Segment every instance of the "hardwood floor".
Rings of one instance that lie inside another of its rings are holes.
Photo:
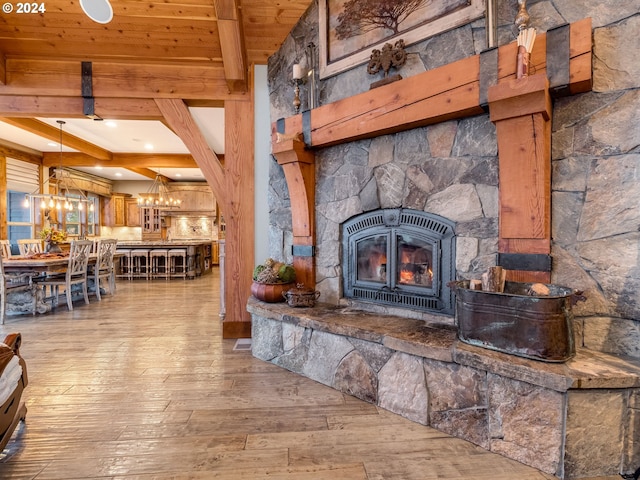
[[[22,353],[27,363],[29,383],[24,395],[28,408],[27,418],[0,457],[0,479],[172,479],[176,480],[223,479],[352,480],[411,479],[538,480],[555,478],[432,429],[411,422],[366,403],[252,357],[250,351],[234,350],[235,340],[222,340],[218,296],[218,271],[191,281],[118,281],[116,296],[104,295],[101,303],[91,296],[91,306],[77,301],[71,313],[63,305],[49,315],[9,317],[0,333],[21,332],[23,337]]]

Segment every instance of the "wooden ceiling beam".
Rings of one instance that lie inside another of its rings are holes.
[[[83,99],[79,97],[45,96],[38,95],[0,95],[0,116],[4,117],[25,118],[39,117],[50,118],[83,118]],[[151,99],[100,98],[96,98],[95,103],[95,111],[101,118],[137,120],[162,120],[162,116],[155,102]]]
[[[155,180],[158,174],[154,171],[147,168],[129,167],[126,169],[132,172],[146,177]]]
[[[82,116],[83,108],[83,99],[80,97],[64,97],[33,95],[0,95],[0,116],[5,117],[12,117],[16,118],[23,117],[29,118],[34,117],[78,117]]]
[[[92,64],[93,98],[136,98],[140,99],[161,98],[178,98],[186,100],[209,100],[222,101],[234,99],[241,100],[246,99],[246,94],[230,92],[228,87],[224,69],[220,62],[171,63],[138,63],[96,60]],[[41,59],[7,59],[7,83],[0,86],[0,95],[25,95],[81,97],[81,61]]]
[[[112,153],[96,145],[81,139],[62,130],[62,139],[60,129],[52,126],[36,119],[22,118],[0,117],[1,121],[56,142],[60,142],[64,145],[84,153],[96,159],[110,161]]]
[[[170,127],[181,139],[193,156],[198,166],[202,171],[214,194],[217,199],[225,199],[225,176],[224,169],[216,155],[209,146],[184,102],[177,99],[156,99],[159,108],[165,118],[166,122]]]
[[[148,154],[126,153],[112,153],[112,159],[97,162],[96,158],[84,153],[70,152],[63,152],[62,157],[62,165],[69,167],[85,167],[100,166],[104,167],[139,168],[199,168],[192,156],[188,154]],[[56,166],[60,164],[61,158],[60,153],[52,152],[44,152],[42,162],[44,166]]]
[[[42,160],[42,153],[33,151],[22,146],[18,146],[9,142],[0,141],[0,156],[9,157],[19,160],[40,165]]]
[[[245,48],[241,13],[236,0],[214,0],[215,11],[216,11],[220,45],[222,53],[225,75],[228,87],[231,92],[246,92],[248,87],[247,76],[247,57]]]

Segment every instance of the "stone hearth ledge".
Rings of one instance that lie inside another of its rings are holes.
[[[570,479],[631,472],[640,464],[640,364],[637,360],[579,348],[575,357],[564,363],[549,363],[527,359],[459,342],[451,317],[443,316],[441,323],[368,312],[349,307],[320,304],[312,308],[293,308],[284,303],[265,303],[250,297],[246,308],[252,315],[252,352],[255,357],[278,365],[415,421],[472,442],[485,448],[562,478]]]

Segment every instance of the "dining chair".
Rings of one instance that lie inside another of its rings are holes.
[[[106,280],[109,286],[109,292],[112,296],[115,292],[115,279],[114,256],[116,249],[117,239],[101,239],[97,241],[97,247],[95,252],[97,256],[95,265],[89,266],[89,276],[93,277],[95,285],[95,293],[98,300],[101,301],[100,282],[101,279]]]
[[[44,287],[49,286],[53,289],[53,304],[58,306],[59,300],[59,287],[64,286],[68,309],[73,311],[72,296],[72,285],[81,285],[84,298],[85,304],[89,304],[87,281],[88,276],[87,271],[88,263],[93,242],[89,240],[75,240],[71,242],[69,258],[66,271],[41,278],[34,279],[34,282]]]
[[[10,258],[12,256],[10,240],[6,239],[2,239],[1,241],[0,239],[0,243],[2,250],[2,257],[6,259]]]
[[[0,324],[4,325],[6,316],[7,304],[7,294],[13,292],[30,291],[33,298],[33,309],[32,313],[35,314],[36,308],[35,310],[36,303],[35,292],[31,280],[30,274],[11,275],[5,273],[3,261],[4,261],[3,256],[0,256],[0,320]]]
[[[21,256],[25,256],[32,255],[36,253],[43,253],[42,241],[39,239],[18,239],[17,242],[19,250]]]

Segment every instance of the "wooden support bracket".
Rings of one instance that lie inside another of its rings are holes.
[[[278,162],[282,166],[288,185],[291,202],[293,238],[294,247],[308,246],[312,248],[315,244],[315,156],[296,135],[285,137],[281,135],[272,146],[272,151]],[[297,254],[300,252],[314,249],[294,249],[293,264],[296,271],[297,281],[304,284],[307,288],[315,288],[315,261],[313,256]]]
[[[551,234],[550,218],[551,204],[551,119],[552,109],[549,91],[549,82],[545,75],[535,75],[501,83],[490,88],[488,94],[491,120],[496,124],[499,158],[500,203],[499,212],[499,253],[549,254]],[[550,271],[511,270],[506,274],[509,280],[528,282],[550,281]]]

